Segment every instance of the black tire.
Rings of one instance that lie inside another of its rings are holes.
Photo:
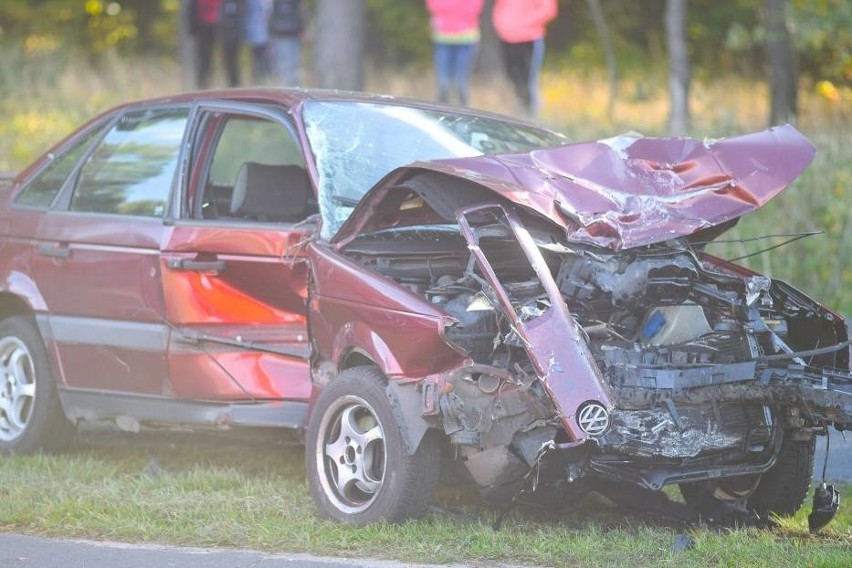
[[[808,493],[812,481],[815,450],[815,438],[808,441],[785,440],[779,453],[778,460],[774,467],[762,475],[757,488],[749,500],[749,507],[762,518],[766,518],[770,513],[783,517],[792,516],[800,509]]]
[[[699,507],[701,502],[704,497],[704,483],[700,482],[695,483],[683,483],[678,485],[679,491],[685,503],[695,507]]]
[[[805,442],[789,440],[783,442],[777,461],[773,468],[759,476],[750,475],[704,482],[681,484],[679,488],[685,502],[703,513],[717,512],[719,502],[734,502],[738,498],[747,498],[747,509],[762,519],[767,519],[772,514],[782,517],[792,516],[800,509],[808,493],[812,479],[815,447],[814,439]]]
[[[17,316],[0,321],[0,451],[7,453],[24,454],[44,450],[52,451],[64,448],[74,435],[75,428],[66,418],[61,408],[44,344],[33,321],[29,317]]]
[[[386,380],[377,369],[370,367],[357,367],[342,372],[319,396],[310,416],[306,439],[307,476],[311,492],[323,518],[363,525],[381,521],[400,522],[423,515],[431,502],[440,472],[440,456],[438,439],[428,432],[414,453],[407,456],[402,433],[391,409],[385,389]],[[344,466],[351,475],[347,481],[340,477]]]

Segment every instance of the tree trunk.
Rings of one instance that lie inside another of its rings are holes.
[[[365,11],[365,0],[317,0],[313,47],[313,57],[314,69],[319,87],[352,90],[363,90],[363,70]]]
[[[669,132],[674,135],[681,135],[686,134],[689,124],[689,105],[690,67],[685,35],[686,25],[686,0],[666,0],[666,7],[665,22],[669,67],[668,79],[671,105],[669,121]]]
[[[771,95],[770,124],[795,122],[797,111],[797,74],[795,66],[794,52],[786,18],[786,12],[787,0],[764,0],[767,33],[766,40],[766,48],[769,67],[769,78]]]
[[[153,33],[154,24],[157,18],[161,15],[162,9],[162,4],[161,0],[125,0],[126,6],[135,12],[135,22],[137,30],[137,41],[141,52],[146,53],[150,53],[156,49],[156,42]]]
[[[481,24],[481,38],[477,60],[477,75],[482,78],[488,80],[502,77],[504,72],[501,50],[500,41],[494,29],[492,18],[494,0],[486,0],[484,6],[480,20]]]
[[[180,0],[180,4],[178,16],[177,37],[178,60],[180,65],[181,84],[182,90],[191,90],[194,86],[195,52],[195,41],[189,30],[191,0]]]
[[[610,90],[607,114],[611,122],[615,117],[615,106],[618,88],[618,69],[615,54],[607,24],[599,0],[587,0],[587,4],[589,9],[603,48],[605,61],[608,69],[609,75]]]

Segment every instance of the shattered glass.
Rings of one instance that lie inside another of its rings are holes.
[[[317,166],[320,208],[323,222],[323,237],[330,238],[348,217],[356,203],[381,179],[396,168],[420,161],[478,156],[485,154],[526,151],[531,149],[564,144],[568,141],[558,134],[531,126],[487,117],[387,104],[352,102],[311,101],[307,103],[303,114],[307,133]]]

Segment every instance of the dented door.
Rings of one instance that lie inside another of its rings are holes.
[[[182,214],[162,247],[160,262],[163,279],[166,317],[173,331],[169,347],[170,383],[174,394],[182,398],[224,400],[306,400],[310,394],[309,353],[306,325],[307,267],[304,245],[316,232],[314,194],[294,132],[285,119],[263,109],[213,102],[197,109],[187,185],[180,202]]]

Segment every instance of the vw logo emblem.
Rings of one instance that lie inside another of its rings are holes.
[[[577,419],[578,424],[583,431],[590,436],[599,436],[604,434],[609,426],[609,415],[607,409],[602,405],[596,402],[588,402],[581,406],[578,412]]]

